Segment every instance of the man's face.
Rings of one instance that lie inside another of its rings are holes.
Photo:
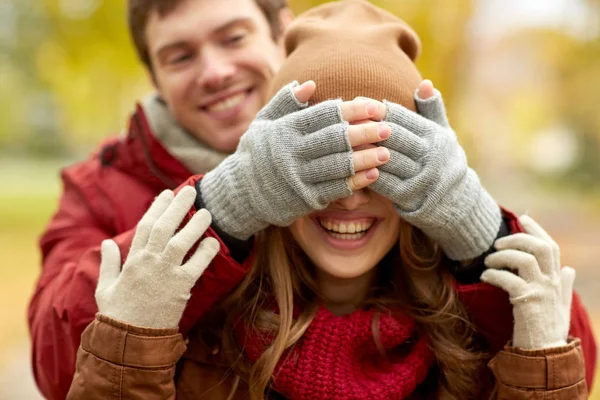
[[[145,32],[154,73],[154,82],[161,96],[166,102],[174,118],[183,128],[214,149],[225,152],[234,152],[240,138],[267,100],[268,86],[273,75],[279,67],[285,56],[282,45],[273,41],[271,30],[266,18],[254,0],[184,0],[171,12],[162,17],[156,11],[150,15]]]

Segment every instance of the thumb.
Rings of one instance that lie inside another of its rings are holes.
[[[423,80],[415,92],[415,101],[417,108],[419,114],[431,121],[436,123],[441,126],[446,128],[450,127],[441,93],[433,87],[433,84],[428,80]]]
[[[316,85],[314,81],[309,80],[298,86],[297,86],[292,90],[298,102],[302,103],[306,103],[311,98],[314,93],[316,89]]]
[[[101,261],[98,282],[96,292],[102,291],[113,283],[119,276],[121,268],[121,258],[119,246],[114,241],[109,239],[110,240],[104,240],[101,245]]]
[[[571,306],[572,299],[573,293],[573,286],[576,274],[575,270],[570,267],[566,266],[560,269],[561,286],[561,290],[562,302],[564,306],[570,310]]]
[[[433,84],[431,80],[426,79],[421,82],[418,87],[416,91],[416,97],[417,97],[422,100],[427,100],[434,96],[435,93]]]
[[[308,81],[299,86],[297,81],[295,81],[281,88],[273,97],[259,112],[256,117],[256,120],[264,120],[273,121],[292,113],[303,109],[307,106],[306,102],[313,94],[316,86],[313,81]]]

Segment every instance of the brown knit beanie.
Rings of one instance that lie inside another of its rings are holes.
[[[414,111],[414,92],[422,79],[414,63],[420,51],[420,42],[418,36],[404,21],[364,0],[344,0],[328,3],[312,9],[298,16],[285,35],[285,45],[287,58],[271,84],[271,96],[275,94],[280,88],[295,80],[301,83],[312,79],[316,84],[316,91],[309,103],[314,104],[330,99],[342,98],[345,102],[361,95],[378,100],[388,100],[402,105]]]

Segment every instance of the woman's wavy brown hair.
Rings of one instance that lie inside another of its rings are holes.
[[[250,272],[239,286],[223,304],[224,321],[216,332],[223,349],[229,349],[231,365],[236,374],[235,390],[240,380],[247,382],[252,400],[263,399],[270,386],[272,376],[278,362],[286,350],[299,340],[314,318],[320,297],[314,277],[314,268],[287,229],[271,227],[257,235],[257,254]],[[453,279],[443,263],[448,262],[434,244],[419,230],[402,221],[399,243],[379,264],[377,279],[363,306],[376,308],[382,312],[401,307],[414,317],[420,333],[428,337],[431,348],[437,359],[437,365],[428,380],[433,378],[433,393],[428,391],[428,398],[449,399],[482,399],[488,376],[486,365],[488,356],[476,348],[476,334],[453,288]],[[247,327],[270,335],[275,339],[253,365],[248,364],[236,342],[233,332],[236,323],[245,323]],[[383,353],[379,338],[378,318],[374,318],[373,325],[374,340]],[[302,310],[297,317],[293,317],[294,306]]]

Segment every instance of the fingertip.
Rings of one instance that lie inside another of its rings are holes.
[[[482,282],[489,283],[489,275],[493,273],[491,272],[494,270],[486,270],[481,274],[480,279]]]
[[[182,207],[186,208],[186,211],[189,211],[192,207],[196,199],[197,194],[196,189],[192,186],[185,186],[178,191],[175,198],[171,204],[171,206]]]
[[[312,80],[308,80],[301,85],[300,86],[307,88],[313,89],[313,91],[316,87],[316,83]]]
[[[524,233],[518,232],[520,233],[514,233],[507,236],[502,237],[494,241],[494,248],[498,251],[503,250],[510,249],[518,245],[522,246],[530,240],[529,233]],[[498,254],[494,253],[490,255]]]
[[[306,103],[313,95],[316,88],[316,84],[313,80],[309,80],[294,88],[293,91],[294,95],[299,103]]]
[[[568,266],[564,266],[566,267],[561,268],[561,274],[566,278],[570,280],[571,282],[575,280],[576,276],[576,270]]]
[[[104,252],[110,251],[116,247],[118,247],[115,242],[111,239],[106,239],[101,242],[101,251]]]
[[[434,96],[434,87],[432,81],[428,79],[424,79],[419,85],[416,93],[419,98],[423,100],[426,100]]]
[[[120,269],[121,261],[121,257],[120,250],[117,244],[111,239],[105,239],[101,244],[101,252],[100,275],[106,275],[106,273],[112,271],[113,274],[117,274]]]
[[[519,221],[524,228],[527,226],[531,226],[532,225],[534,221],[532,217],[531,217],[527,214],[525,214],[520,217],[519,216]]]
[[[156,198],[157,199],[173,199],[174,197],[175,196],[173,191],[169,189],[165,189],[167,190],[163,190]]]
[[[196,190],[193,186],[189,185],[184,187],[179,191],[178,195],[183,196],[187,196],[185,197],[192,196],[196,196]]]
[[[502,239],[504,238],[500,238],[500,239],[495,240],[493,244],[493,248],[496,250],[502,250],[503,243]],[[493,255],[493,254],[494,253],[490,254]],[[487,260],[487,257],[486,258]]]
[[[200,218],[204,219],[202,220],[207,220],[208,224],[212,223],[212,215],[207,209],[203,208],[202,208],[195,213],[200,215],[199,219]]]
[[[206,208],[202,208],[196,211],[197,214],[205,214],[210,215],[210,213]]]
[[[377,132],[380,139],[383,140],[387,139],[391,136],[392,130],[391,132],[391,127],[387,123],[381,122],[380,122],[377,127]]]
[[[376,168],[372,168],[368,170],[367,170],[365,174],[366,178],[371,181],[372,181],[376,180],[379,176],[379,170]]]
[[[483,261],[484,265],[487,268],[491,268],[489,267],[489,263],[488,258],[491,256],[486,256],[488,257],[485,257]]]
[[[173,201],[175,196],[173,191],[169,189],[164,190],[155,197],[145,217],[149,217],[150,214],[153,214],[152,219],[158,218],[158,217]]]
[[[377,105],[370,101],[368,101],[365,107],[367,117],[372,118],[370,117],[374,117],[377,113],[378,108]]]
[[[217,254],[220,248],[220,244],[218,240],[212,237],[208,237],[202,240],[205,247],[209,249],[212,253]]]
[[[495,269],[496,263],[496,259],[498,258],[498,254],[500,253],[493,253],[485,257],[483,262],[485,267],[489,269],[487,270],[491,270]]]

